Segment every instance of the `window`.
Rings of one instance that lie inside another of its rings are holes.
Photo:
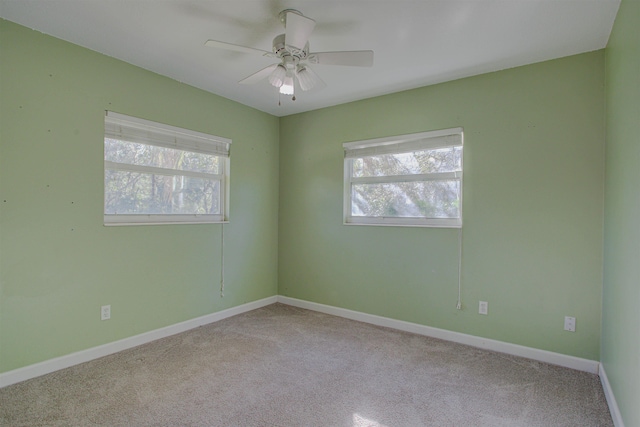
[[[105,118],[104,157],[104,225],[158,224],[169,223],[211,223],[228,221],[229,151],[231,140],[224,138],[166,125],[107,111]]]
[[[463,135],[462,128],[450,129],[362,141],[344,143],[345,156],[344,167],[344,224],[443,227],[462,227],[462,179]]]

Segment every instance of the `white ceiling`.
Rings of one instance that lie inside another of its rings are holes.
[[[282,116],[479,74],[605,48],[621,0],[91,0],[0,0],[0,17],[20,24],[278,116]],[[311,51],[356,50],[375,50],[374,66],[370,68],[318,65],[312,67],[327,84],[325,88],[296,93],[296,101],[283,96],[279,107],[278,91],[265,80],[250,86],[236,84],[239,80],[274,62],[271,58],[204,47],[205,40],[214,39],[270,51],[272,38],[285,31],[277,18],[280,11],[292,7],[318,22],[310,40]]]

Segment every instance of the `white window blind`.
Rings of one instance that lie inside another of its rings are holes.
[[[105,138],[107,138],[170,148],[225,157],[229,157],[231,140],[199,132],[128,116],[107,110],[105,118]]]
[[[393,138],[384,138],[365,141],[360,141],[343,144],[345,152],[345,158],[352,158],[372,156],[387,154],[397,154],[410,152],[419,150],[432,149],[461,145],[461,133],[449,135],[435,136],[428,136],[427,133],[421,133],[412,138],[410,134],[397,140]]]

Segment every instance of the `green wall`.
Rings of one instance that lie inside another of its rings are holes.
[[[620,7],[606,51],[606,104],[607,136],[606,160],[603,324],[601,358],[626,426],[640,426],[640,308],[640,222],[640,194],[638,190],[640,181],[640,1],[623,0]]]
[[[601,321],[604,150],[604,51],[598,51],[281,118],[280,140],[279,291],[282,295],[599,361]],[[343,142],[440,129],[460,126],[464,127],[463,274],[463,310],[457,311],[458,229],[352,226],[342,226]],[[577,317],[577,331],[573,333],[562,330],[565,315]],[[478,315],[478,300],[489,301],[489,315]]]
[[[277,294],[277,247],[279,119],[242,105],[0,19],[0,231],[0,373]],[[225,225],[225,298],[220,297],[221,224],[103,227],[103,131],[104,109],[233,139],[231,154],[230,224]],[[112,319],[100,321],[100,305],[111,304]]]

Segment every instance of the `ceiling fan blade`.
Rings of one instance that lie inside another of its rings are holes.
[[[287,12],[286,16],[285,37],[285,44],[301,50],[304,48],[316,24],[316,22],[312,19],[305,17],[294,12]]]
[[[239,52],[251,54],[259,54],[263,56],[272,57],[276,55],[271,52],[258,49],[229,43],[220,41],[212,40],[207,40],[204,46]]]
[[[279,64],[272,64],[247,77],[237,83],[241,84],[253,84],[269,76],[275,69]]]
[[[329,65],[357,66],[362,67],[369,67],[373,66],[373,60],[374,52],[370,50],[366,50],[362,51],[348,51],[326,52],[310,53],[307,61],[314,64]]]

